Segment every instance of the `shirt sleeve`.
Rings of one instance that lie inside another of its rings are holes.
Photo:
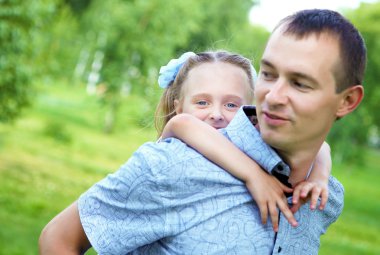
[[[289,168],[271,147],[263,141],[261,135],[255,127],[251,122],[245,111],[249,114],[254,108],[247,106],[242,106],[229,124],[225,129],[221,129],[222,134],[228,138],[232,142],[242,151],[250,157],[263,168],[263,170],[271,174],[273,170],[276,171],[279,167],[282,168],[281,174],[289,175]]]
[[[343,209],[344,201],[344,189],[341,183],[331,176],[329,177],[329,198],[324,210],[310,210],[310,201],[302,206],[294,215],[299,224],[296,228],[292,227],[287,221],[284,215],[280,213],[280,223],[274,250],[276,251],[280,250],[283,254],[304,254],[317,255],[319,250],[321,235],[325,234],[329,226],[337,220]]]
[[[165,224],[166,218],[166,206],[162,203],[170,203],[162,199],[159,188],[154,179],[154,174],[148,165],[145,157],[150,154],[145,145],[141,147],[119,170],[103,179],[92,187],[79,198],[78,205],[81,221],[87,236],[95,250],[100,254],[125,254],[141,246],[159,239],[166,234]]]

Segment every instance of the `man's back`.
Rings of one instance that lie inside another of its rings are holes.
[[[307,254],[316,254],[319,246],[319,237],[341,212],[343,197],[341,185],[331,178],[330,199],[325,211],[309,212],[308,205],[304,205],[296,215],[300,224],[299,228],[292,228],[281,214],[279,235],[275,236],[270,223],[262,226],[258,209],[246,189],[244,184],[178,140],[169,139],[159,143],[150,143],[143,145],[121,169],[96,185],[81,197],[78,204],[82,223],[88,237],[95,249],[102,254],[125,254],[134,250],[133,254],[271,254],[280,250],[289,254],[299,254],[299,250]],[[252,153],[261,145],[253,142],[258,137],[250,137],[250,131],[255,131],[251,123],[241,124],[247,117],[240,112],[239,128],[234,127],[234,120],[226,130],[228,136],[247,151]],[[267,154],[264,159],[268,161]]]

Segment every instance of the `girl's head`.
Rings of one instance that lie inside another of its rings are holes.
[[[218,51],[214,52],[205,52],[196,54],[192,53],[185,53],[178,60],[173,60],[166,66],[160,69],[159,85],[165,89],[156,111],[156,127],[160,135],[164,127],[169,120],[178,113],[189,113],[208,123],[216,128],[223,128],[228,124],[240,106],[244,104],[250,104],[253,100],[253,81],[256,74],[249,60],[240,55],[231,53],[224,51]]]

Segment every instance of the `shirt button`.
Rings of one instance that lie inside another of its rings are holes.
[[[280,246],[278,249],[278,253],[280,253],[282,249]]]
[[[279,170],[277,171],[281,171],[280,172],[284,170],[284,168],[280,163],[280,165],[278,165],[277,169]]]

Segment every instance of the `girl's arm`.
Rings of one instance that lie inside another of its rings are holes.
[[[274,177],[264,172],[258,164],[241,151],[215,129],[209,125],[193,116],[188,114],[180,114],[175,116],[167,123],[162,134],[162,138],[175,137],[180,139],[198,151],[212,161],[220,166],[239,179],[245,182],[248,189],[255,200],[259,208],[263,224],[266,224],[268,211],[270,215],[274,230],[277,231],[278,227],[278,215],[277,206],[287,219],[294,227],[298,224],[289,208],[284,193],[293,191],[281,183]]]
[[[319,197],[321,197],[321,201],[319,207],[320,210],[323,210],[327,202],[328,198],[328,180],[331,172],[332,164],[331,158],[330,149],[329,145],[325,142],[324,142],[316,157],[311,173],[309,177],[306,181],[300,183],[294,188],[293,197],[293,205],[292,210],[293,214],[301,205],[304,202],[310,199],[310,207],[312,210],[316,208],[317,202]],[[302,203],[297,203],[301,199]]]

